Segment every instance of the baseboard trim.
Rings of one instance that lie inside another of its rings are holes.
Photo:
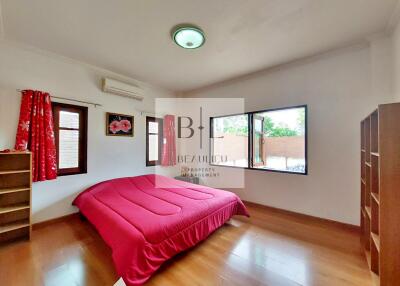
[[[71,219],[75,217],[79,218],[79,213],[77,212],[75,213],[74,213],[66,215],[48,220],[32,224],[32,229],[34,230],[42,228],[52,224],[57,223],[63,222]]]
[[[317,223],[323,225],[327,225],[332,226],[359,233],[361,230],[360,226],[356,225],[349,224],[328,219],[318,217],[300,213],[283,209],[278,208],[243,200],[243,203],[246,205],[254,206],[259,208],[263,208],[271,212],[279,213],[284,215],[291,216],[295,218],[310,222]]]
[[[352,231],[356,232],[360,232],[361,230],[360,226],[356,225],[349,224],[328,219],[318,217],[300,213],[270,206],[243,200],[243,204],[265,209],[271,212],[279,213],[285,215],[292,216],[298,219],[306,220],[306,221],[328,225],[333,226]],[[80,217],[80,212],[70,214],[59,217],[33,224],[32,227],[33,230],[42,228],[55,223],[58,223],[69,220],[75,217],[78,218]]]

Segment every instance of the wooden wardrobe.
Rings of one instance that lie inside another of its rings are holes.
[[[382,104],[361,122],[361,219],[362,241],[369,266],[375,281],[377,285],[386,286],[400,285],[400,160],[400,103]]]

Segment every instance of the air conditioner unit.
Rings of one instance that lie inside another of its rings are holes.
[[[102,88],[103,92],[105,92],[113,94],[131,98],[138,100],[143,100],[144,98],[144,90],[136,86],[111,79],[107,78],[104,78],[102,82]]]

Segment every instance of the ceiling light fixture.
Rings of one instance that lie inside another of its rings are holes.
[[[188,25],[182,25],[178,26],[173,30],[172,37],[175,43],[179,46],[186,49],[195,49],[200,47],[204,44],[205,40],[205,36],[203,31],[201,29],[194,26]]]

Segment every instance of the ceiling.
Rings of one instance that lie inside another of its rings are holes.
[[[187,91],[308,56],[358,41],[385,28],[392,13],[395,9],[397,0],[203,0],[68,0],[61,1],[47,0],[36,1],[29,0],[0,0],[3,22],[5,39],[21,42],[144,81],[175,91]],[[174,44],[170,36],[171,28],[177,24],[190,22],[199,26],[206,32],[206,43],[202,48],[195,50],[184,50]]]

